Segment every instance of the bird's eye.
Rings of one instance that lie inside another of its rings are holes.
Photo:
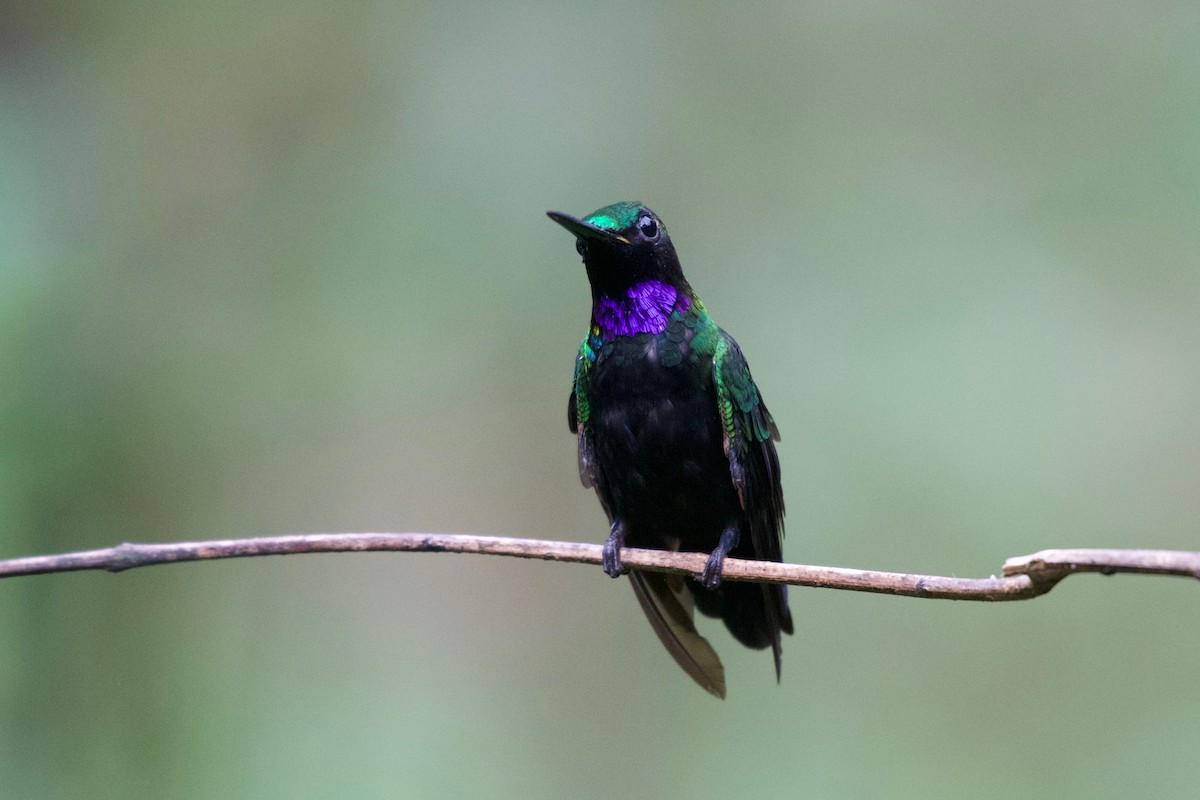
[[[658,225],[654,218],[648,215],[643,215],[637,221],[637,228],[645,239],[654,239],[658,234]]]
[[[576,245],[577,251],[581,257],[586,257],[587,253],[587,244],[583,239],[577,238]]]

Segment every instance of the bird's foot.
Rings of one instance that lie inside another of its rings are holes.
[[[726,554],[718,548],[711,553],[699,578],[700,582],[706,589],[711,590],[716,588],[721,584],[723,567]]]
[[[614,579],[628,571],[623,565],[620,554],[620,549],[624,543],[626,531],[623,522],[613,522],[610,531],[610,535],[602,547],[602,561],[604,572]]]
[[[708,590],[716,589],[721,584],[724,561],[727,555],[738,544],[740,537],[740,531],[736,524],[727,527],[723,532],[717,546],[711,553],[699,578],[700,583]]]

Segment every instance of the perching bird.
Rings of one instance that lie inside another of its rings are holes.
[[[580,219],[555,211],[547,215],[575,235],[592,291],[591,321],[577,357],[568,413],[570,429],[577,435],[580,477],[585,487],[594,487],[612,526],[603,550],[605,571],[614,578],[625,572],[620,555],[621,546],[711,553],[702,574],[693,579],[635,570],[629,575],[640,604],[667,650],[697,683],[720,698],[725,696],[724,670],[715,652],[693,625],[693,606],[706,615],[721,618],[735,638],[750,648],[772,648],[778,680],[782,632],[793,633],[785,586],[721,581],[724,557],[781,561],[784,505],[776,447],[779,435],[735,340],[716,325],[682,273],[679,259],[661,220],[640,202],[619,202]]]

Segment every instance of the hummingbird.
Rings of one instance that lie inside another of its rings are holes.
[[[784,585],[721,581],[725,557],[781,561],[784,506],[777,453],[778,429],[759,393],[739,344],[715,323],[685,277],[663,220],[642,203],[629,201],[608,205],[580,219],[554,210],[547,215],[574,235],[591,286],[591,322],[577,354],[567,420],[577,438],[579,474],[584,487],[594,488],[611,526],[603,548],[603,570],[614,579],[627,572],[620,555],[622,546],[709,553],[703,572],[693,577],[638,571],[628,573],[637,599],[663,645],[690,677],[716,697],[725,697],[724,669],[715,651],[695,627],[693,610],[721,619],[736,640],[753,649],[771,648],[779,681],[782,633],[794,632]]]

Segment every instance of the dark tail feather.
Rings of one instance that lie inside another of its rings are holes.
[[[697,607],[705,614],[722,618],[732,635],[745,646],[756,649],[772,648],[778,681],[781,674],[781,633],[793,634],[793,624],[787,604],[786,590],[784,586],[741,582],[725,582],[717,590],[709,591],[689,579],[688,584],[695,596]]]
[[[723,700],[726,693],[724,670],[719,658],[706,639],[699,635],[694,625],[692,595],[685,589],[682,577],[634,571],[628,576],[643,610],[660,640],[682,669],[703,688]]]

